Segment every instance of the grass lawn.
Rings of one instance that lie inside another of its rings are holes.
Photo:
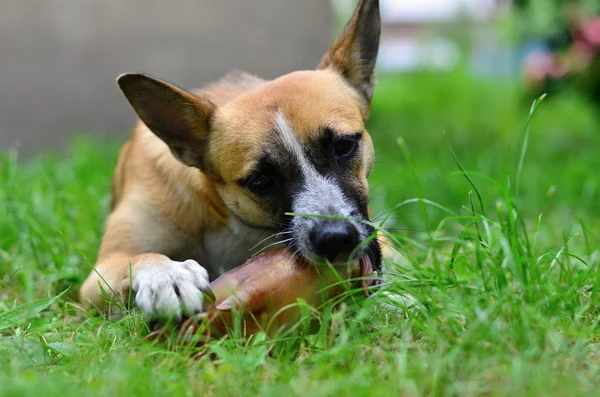
[[[156,395],[223,396],[257,395],[342,396],[497,395],[588,396],[600,388],[600,347],[599,342],[600,286],[600,112],[570,94],[542,101],[535,115],[528,135],[524,132],[531,104],[511,82],[480,80],[458,73],[381,78],[369,126],[379,157],[371,182],[376,221],[382,223],[403,257],[388,266],[389,277],[382,290],[367,300],[354,298],[335,310],[325,309],[317,332],[289,334],[271,341],[259,336],[248,341],[234,338],[207,346],[217,357],[190,361],[185,353],[143,341],[148,329],[137,314],[116,323],[83,312],[76,305],[77,289],[94,262],[107,208],[111,174],[119,144],[79,139],[66,155],[49,155],[23,160],[14,152],[0,153],[0,396]],[[406,299],[391,299],[382,292],[391,292]]]

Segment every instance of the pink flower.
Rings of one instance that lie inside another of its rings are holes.
[[[596,47],[600,47],[600,17],[596,17],[582,23],[581,30],[581,34],[582,38],[592,45]]]
[[[533,83],[542,81],[548,77],[555,78],[559,78],[565,75],[567,72],[566,68],[560,65],[552,54],[547,53],[543,51],[534,51],[527,56],[524,62],[524,71],[525,77]]]

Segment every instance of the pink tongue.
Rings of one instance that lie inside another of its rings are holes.
[[[361,280],[361,287],[363,288],[363,292],[367,298],[370,294],[367,288],[373,285],[374,281],[371,277],[373,273],[373,267],[369,257],[366,255],[360,259],[361,275],[362,279]]]

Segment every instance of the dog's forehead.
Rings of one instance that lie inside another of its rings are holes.
[[[293,73],[272,81],[235,99],[221,108],[215,121],[215,144],[212,151],[214,155],[222,156],[227,154],[230,159],[223,163],[223,170],[233,179],[247,174],[259,157],[267,150],[273,134],[280,134],[283,120],[289,132],[294,134],[299,143],[307,144],[316,139],[327,129],[339,133],[353,134],[364,129],[361,107],[360,97],[338,74],[328,71],[306,71]]]
[[[320,132],[326,127],[342,132],[353,132],[360,131],[363,127],[363,122],[360,110],[360,102],[359,97],[354,90],[350,88],[338,74],[326,71],[295,72],[274,81],[260,93],[268,103],[271,110],[275,110],[276,116],[283,115],[300,141],[305,142]],[[270,121],[277,125],[277,116]]]

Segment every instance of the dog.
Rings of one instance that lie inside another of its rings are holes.
[[[381,31],[379,0],[360,0],[350,21],[315,70],[299,71],[268,81],[243,72],[232,72],[221,80],[202,89],[190,92],[164,81],[142,74],[124,74],[118,78],[118,85],[140,119],[130,138],[121,149],[113,178],[111,209],[95,267],[79,290],[82,305],[110,312],[112,298],[131,299],[147,318],[178,318],[199,313],[210,281],[223,272],[241,265],[256,253],[275,246],[285,246],[312,262],[329,261],[335,265],[368,255],[376,271],[381,267],[381,251],[368,220],[369,185],[367,181],[374,164],[374,147],[364,124],[369,116],[375,84],[375,67]]]

